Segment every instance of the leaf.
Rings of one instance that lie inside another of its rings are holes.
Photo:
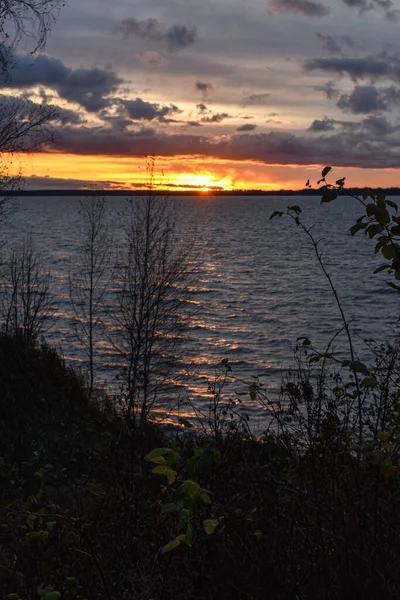
[[[190,496],[194,495],[196,492],[200,490],[200,484],[192,480],[187,480],[180,486],[179,491],[180,493],[185,495]]]
[[[388,260],[390,260],[396,257],[396,249],[391,245],[385,245],[384,247],[383,245],[381,252],[384,257]]]
[[[181,541],[178,536],[178,538],[176,538],[164,546],[161,551],[161,554],[164,554],[171,551],[180,546],[181,542]]]
[[[175,481],[177,476],[177,472],[166,465],[160,465],[155,467],[152,471],[153,474],[162,475],[166,476],[168,481],[169,485],[172,485]]]
[[[327,166],[322,170],[321,174],[322,178],[325,178],[327,174],[331,171],[332,167],[328,166]]]
[[[191,546],[193,537],[193,529],[191,523],[188,523],[186,531],[185,542],[188,546]]]
[[[384,264],[375,269],[373,273],[375,274],[380,272],[384,270],[390,269],[391,267],[390,265],[386,264]]]
[[[189,420],[181,417],[179,417],[178,420],[179,424],[180,424],[187,428],[193,428],[193,426]]]
[[[151,459],[152,464],[153,463],[159,465],[164,465],[168,463],[164,457],[165,456],[156,456]]]
[[[261,530],[256,530],[255,532],[254,530],[253,536],[257,539],[261,539],[263,538],[263,534]]]
[[[57,591],[49,591],[42,596],[42,600],[59,600],[61,597],[61,593]]]
[[[163,457],[172,451],[171,450],[170,448],[157,448],[153,450],[147,455],[147,459],[154,463],[159,464],[161,463],[158,460],[159,457]]]
[[[384,431],[379,431],[377,435],[378,440],[383,441],[381,442],[386,442],[390,440],[390,436],[391,437],[389,433]]]
[[[204,504],[209,505],[213,504],[210,496],[207,492],[203,491],[205,492],[201,492],[201,498]]]
[[[279,211],[275,211],[271,214],[270,219],[270,220],[274,219],[277,216],[281,217],[283,216],[283,212]]]
[[[219,521],[216,519],[207,519],[209,520],[204,520],[203,523],[204,530],[207,535],[211,535],[215,530],[219,524]]]
[[[395,209],[396,213],[398,210],[398,205],[394,202],[390,200],[386,200],[386,204],[394,209]]]
[[[321,199],[321,203],[328,203],[336,199],[337,198],[337,194],[336,190],[334,190],[330,189],[330,190],[325,191]]]
[[[375,217],[379,224],[382,225],[386,225],[390,223],[390,215],[387,209],[380,206],[375,207]]]
[[[355,362],[350,362],[349,369],[355,373],[358,373],[368,375],[368,370],[367,366],[363,363],[359,361],[353,361]]]
[[[31,541],[38,541],[46,539],[50,536],[48,531],[38,530],[40,531],[32,531],[26,534],[26,537]]]

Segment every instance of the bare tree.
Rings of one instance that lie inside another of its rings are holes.
[[[89,365],[89,372],[90,394],[93,390],[95,365],[94,356],[96,343],[102,326],[103,306],[103,300],[111,278],[111,240],[107,220],[106,199],[98,193],[94,192],[91,196],[80,202],[80,244],[78,251],[77,262],[70,273],[70,298],[75,317],[74,329],[77,337],[88,357]]]
[[[29,51],[34,53],[44,48],[48,34],[55,19],[57,12],[64,4],[63,0],[0,0],[0,67],[7,76],[9,74],[9,70],[13,60],[12,52],[20,43],[23,38],[31,41]]]
[[[23,98],[0,95],[0,153],[30,152],[39,150],[42,145],[51,141],[53,133],[52,129],[52,125],[58,118],[58,112],[56,107],[44,103],[37,104]]]
[[[157,398],[161,386],[169,380],[174,370],[185,305],[182,300],[188,297],[189,255],[192,247],[180,232],[174,203],[170,198],[155,194],[152,185],[152,173],[154,162],[150,162],[151,182],[148,195],[131,200],[126,231],[126,253],[121,277],[122,283],[118,307],[114,315],[117,335],[116,348],[126,362],[127,410],[130,416],[140,415],[140,422],[144,423]]]
[[[54,296],[50,291],[50,273],[44,269],[41,255],[33,247],[32,237],[28,237],[19,248],[12,250],[4,269],[3,298],[2,306],[4,331],[8,334],[21,335],[29,342],[34,342],[45,329],[55,310]]]

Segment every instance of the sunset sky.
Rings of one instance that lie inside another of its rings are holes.
[[[226,189],[261,189],[302,188],[307,179],[316,180],[322,165],[335,165],[337,177],[346,176],[349,185],[400,186],[400,2],[385,0],[120,0],[67,0],[49,37],[45,53],[34,58],[21,47],[9,82],[2,81],[2,94],[22,93],[35,102],[50,102],[62,108],[63,123],[56,126],[55,141],[40,154],[17,156],[14,162],[30,180],[30,188],[78,188],[95,183],[105,187],[138,187],[146,180],[145,155],[156,155],[157,180],[173,188],[222,187]]]

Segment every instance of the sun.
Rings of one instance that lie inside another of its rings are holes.
[[[202,191],[206,192],[214,190],[217,188],[223,188],[227,183],[211,173],[181,173],[176,175],[173,179],[174,186],[189,189]]]

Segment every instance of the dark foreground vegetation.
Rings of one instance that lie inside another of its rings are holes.
[[[32,345],[22,338],[1,336],[0,349],[0,597],[16,600],[130,599],[281,599],[398,598],[400,593],[399,545],[400,523],[400,482],[398,466],[399,394],[389,390],[389,378],[398,390],[397,349],[381,349],[381,361],[392,360],[390,375],[384,368],[376,370],[378,396],[387,400],[377,404],[364,426],[372,444],[359,449],[350,428],[340,417],[354,389],[336,380],[335,392],[328,397],[302,380],[287,382],[282,390],[288,404],[287,426],[257,442],[237,422],[218,420],[219,426],[207,438],[179,437],[147,422],[135,427],[125,415],[116,413],[104,398],[89,399],[83,380],[47,345]],[[154,448],[162,449],[149,455],[157,465],[174,464],[176,475],[165,486],[165,476],[151,474],[154,467],[146,456]],[[171,551],[160,550],[181,531],[183,543]],[[372,431],[385,423],[388,432]],[[204,521],[212,524],[207,533]]]

